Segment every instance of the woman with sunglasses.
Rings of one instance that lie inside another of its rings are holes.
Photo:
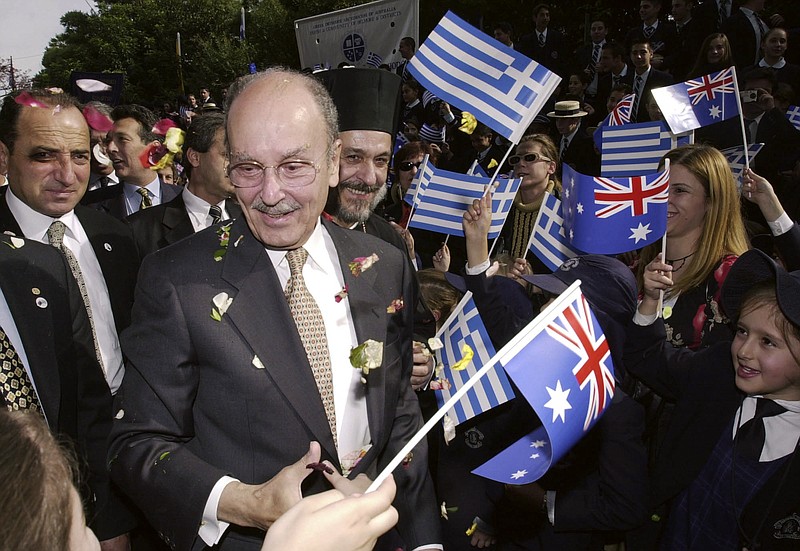
[[[549,269],[534,255],[528,253],[528,242],[546,191],[560,198],[561,184],[556,175],[556,171],[559,164],[558,150],[552,139],[543,134],[531,134],[523,137],[509,160],[515,178],[522,178],[522,182],[501,234],[503,241],[502,250],[496,250],[497,253],[506,251],[515,259],[514,266],[508,273],[514,278],[529,272],[527,265],[529,261],[534,273],[550,273]]]
[[[431,156],[431,161],[435,166],[438,159],[438,155],[427,142],[416,141],[408,143],[401,147],[395,155],[393,161],[393,184],[379,210],[384,218],[405,228],[412,207],[403,200],[426,154]]]

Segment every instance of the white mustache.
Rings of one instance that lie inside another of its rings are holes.
[[[300,205],[294,201],[284,200],[275,205],[271,206],[266,205],[258,196],[251,205],[251,208],[268,215],[275,216],[287,214],[299,209]]]

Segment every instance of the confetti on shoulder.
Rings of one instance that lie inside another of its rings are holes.
[[[357,277],[363,272],[370,268],[379,260],[379,256],[375,253],[374,253],[369,256],[365,257],[358,257],[354,259],[349,264],[349,268],[352,274]]]
[[[347,298],[348,292],[348,288],[346,284],[343,289],[337,293],[336,292],[335,299],[336,303],[339,303],[346,298]]]

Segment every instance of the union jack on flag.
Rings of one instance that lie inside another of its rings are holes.
[[[610,357],[610,348],[602,330],[598,332],[591,322],[589,306],[585,298],[582,294],[579,299],[560,312],[556,319],[547,326],[546,330],[550,336],[572,351],[579,357],[579,361],[572,370],[582,392],[589,386],[589,402],[583,427],[586,431],[591,423],[598,418],[607,405],[607,401],[613,397],[615,384],[613,372],[605,364]]]
[[[655,203],[667,203],[669,191],[669,183],[668,172],[660,173],[654,180],[649,181],[647,176],[636,176],[628,178],[616,179],[601,177],[594,177],[595,182],[602,188],[594,191],[596,205],[608,205],[594,213],[599,218],[606,218],[614,215],[626,209],[630,209],[632,216],[640,216],[648,213],[648,206]]]
[[[609,114],[604,125],[609,126],[616,126],[630,123],[630,116],[635,94],[630,94],[623,97],[612,110]]]
[[[594,425],[610,404],[615,392],[614,368],[608,342],[577,282],[506,345],[498,354],[499,361],[522,395],[532,407],[542,422],[541,426],[474,471],[478,475],[508,484],[525,484],[535,481],[545,474],[552,464],[557,463]],[[566,262],[564,266],[582,261],[579,257]]]
[[[717,98],[717,94],[732,93],[735,91],[734,83],[733,68],[731,67],[718,73],[706,75],[686,82],[688,86],[687,93],[694,106],[704,100],[711,101]]]
[[[738,91],[735,68],[730,68],[670,86],[652,89],[652,94],[672,132],[678,134],[735,117],[740,114],[737,95]]]

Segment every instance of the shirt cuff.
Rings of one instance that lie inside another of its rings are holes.
[[[216,545],[231,524],[217,519],[217,512],[220,499],[223,491],[228,484],[232,482],[237,482],[238,480],[229,476],[222,476],[212,489],[204,509],[202,520],[198,534],[203,541],[209,546],[212,547]]]
[[[444,549],[442,544],[429,544],[425,545],[422,545],[415,548],[411,551],[418,551],[424,549],[435,549],[442,550]]]
[[[546,491],[547,513],[548,519],[551,525],[554,525],[555,520],[555,501],[556,491]]]
[[[651,315],[647,315],[641,314],[637,308],[633,318],[633,322],[637,325],[642,326],[647,326],[651,325],[655,322],[658,317],[658,313],[657,312]]]
[[[486,260],[479,264],[475,266],[470,268],[467,264],[465,268],[466,275],[479,275],[487,270],[491,265],[489,258],[486,259]]]
[[[776,220],[772,222],[768,222],[768,226],[773,236],[778,236],[788,232],[793,227],[794,223],[789,215],[784,211],[782,215]]]

